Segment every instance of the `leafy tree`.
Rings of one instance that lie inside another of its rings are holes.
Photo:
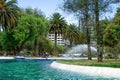
[[[37,54],[38,52],[39,45],[38,47],[39,41],[38,43],[39,36],[46,36],[48,34],[49,28],[49,24],[47,20],[44,16],[42,12],[43,11],[37,10],[39,9],[26,8],[24,12],[26,15],[31,15],[37,18],[39,18],[40,22],[39,20],[37,23],[41,23],[42,24],[38,26],[44,26],[41,28],[45,28],[40,30],[39,30],[37,35],[35,36],[34,45],[34,53]],[[40,19],[41,19],[42,20],[40,20]],[[41,32],[41,30],[42,30],[42,31]]]
[[[33,15],[33,9],[31,8],[26,8],[24,12],[27,14],[32,15]]]
[[[67,11],[68,12],[72,12],[79,15],[80,16],[82,15],[84,17],[85,21],[86,30],[87,38],[88,50],[89,58],[87,59],[91,59],[90,56],[90,48],[89,50],[90,46],[90,41],[89,36],[90,38],[89,32],[88,25],[88,21],[90,18],[91,13],[94,17],[95,15],[95,22],[97,37],[97,46],[98,58],[98,62],[102,62],[103,46],[103,36],[100,35],[102,35],[100,26],[99,25],[99,19],[100,15],[98,14],[103,13],[109,10],[109,6],[110,4],[114,4],[120,2],[119,0],[64,0],[63,9]]]
[[[114,53],[115,57],[116,56],[118,55],[115,53],[119,53],[119,49],[118,48],[120,47],[118,47],[120,40],[120,36],[119,38],[120,32],[120,8],[118,8],[117,12],[113,20],[112,22],[111,20],[111,22],[107,27],[105,30],[104,35],[104,39],[103,37],[105,47],[108,48],[107,51],[110,52]]]
[[[107,26],[104,33],[105,33],[104,36],[104,44],[107,46],[113,47],[118,44],[120,37],[119,38],[120,30],[120,7],[119,9],[118,7],[117,12],[114,18],[113,17],[113,21],[110,21],[112,22],[108,25]]]
[[[90,36],[89,32],[90,34],[88,22],[90,17],[90,4],[91,0],[64,0],[63,9],[64,10],[68,12],[72,12],[76,14],[81,17],[83,17],[85,22],[85,26],[84,26],[86,29],[87,42],[88,46],[88,59],[91,60],[92,60],[91,54],[90,43]]]
[[[18,43],[18,47],[20,51],[21,50],[23,46],[26,42],[30,40],[34,40],[36,37],[37,36],[41,34],[42,36],[42,34],[46,34],[46,30],[47,28],[46,23],[44,18],[37,18],[31,15],[23,15],[25,16],[21,16],[19,19],[18,25],[14,30],[14,35],[15,39],[19,41]]]
[[[42,38],[39,38],[38,42],[39,40],[39,53],[43,53],[47,52],[51,54],[53,50],[54,45],[52,41],[44,37],[40,37]]]
[[[84,32],[82,32],[78,30],[78,33],[79,35],[77,39],[75,39],[75,43],[74,41],[75,45],[80,44],[87,44],[87,41],[85,40],[87,40],[85,36]]]
[[[52,52],[54,47],[54,43],[50,40],[44,37],[40,37],[42,38],[39,38],[38,42],[39,40],[39,52],[37,53],[43,53],[47,52],[51,55],[53,55]],[[57,53],[63,53],[65,49],[63,46],[59,45],[57,45],[57,49],[55,49],[59,52]]]
[[[0,41],[3,49],[9,52],[12,51],[15,53],[15,52],[17,45],[15,45],[19,42],[16,40],[15,39],[13,35],[13,32],[11,32],[7,30],[4,32],[2,32],[2,34],[0,38]]]
[[[110,4],[114,4],[119,2],[119,0],[93,0],[93,6],[94,4],[93,8],[95,16],[95,23],[97,24],[95,24],[97,36],[97,48],[98,58],[98,62],[102,62],[103,60],[103,35],[102,37],[103,33],[102,35],[102,29],[100,27],[99,21],[100,13],[101,13],[105,12],[109,10],[109,6]]]
[[[109,25],[111,21],[106,18],[102,20],[100,20],[100,26],[102,30],[102,33],[104,33],[104,31],[108,25]]]
[[[112,21],[113,25],[120,25],[120,6],[118,9],[117,7],[117,12],[114,18],[113,19],[113,23]]]
[[[119,34],[120,36],[120,26],[114,26],[112,27],[107,30],[106,29],[106,34],[104,36],[104,41],[105,45],[112,47],[113,47],[118,44],[118,43],[120,39]]]
[[[57,50],[59,54],[63,54],[66,49],[66,47],[61,45],[57,45]],[[62,55],[57,55],[60,56]]]
[[[80,33],[79,29],[78,31],[75,25],[76,24],[70,24],[66,30],[64,36],[63,34],[63,38],[70,41],[70,49],[72,46],[73,41],[75,43],[79,40],[80,36],[79,32]]]
[[[15,39],[19,41],[18,44],[18,51],[20,51],[25,43],[27,41],[34,38],[35,34],[36,31],[34,26],[35,24],[36,19],[32,16],[28,16],[30,15],[26,16],[23,16],[19,18],[18,25],[14,30],[14,35]]]
[[[63,18],[59,13],[55,13],[51,16],[50,21],[50,25],[51,29],[50,27],[50,33],[54,33],[55,35],[54,49],[54,52],[56,50],[57,42],[57,34],[62,34],[65,29],[66,25],[66,21],[64,20],[64,16]]]
[[[17,47],[21,50],[25,43],[29,41],[29,40],[34,41],[34,55],[38,56],[38,51],[39,45],[38,47],[39,43],[38,40],[40,37],[41,36],[46,36],[48,34],[49,28],[49,23],[47,19],[41,14],[43,13],[39,14],[39,11],[36,9],[32,9],[27,8],[24,11],[24,9],[19,12],[21,14],[18,14],[22,17],[19,18],[18,25],[14,30],[14,33],[17,33],[15,34],[14,35],[16,39],[20,41],[19,43],[19,47]],[[28,12],[27,11],[27,10],[28,9]]]
[[[17,1],[15,0],[8,0],[10,1],[5,0],[1,0],[0,3],[0,25],[2,26],[3,30],[9,29],[13,29],[13,27],[15,27],[17,23],[18,17],[18,11],[19,9],[17,5]]]

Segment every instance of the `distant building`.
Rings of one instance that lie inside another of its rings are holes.
[[[64,46],[66,45],[66,40],[63,39],[61,34],[57,34],[57,44]],[[55,38],[55,34],[48,34],[48,38],[54,43],[55,41],[54,42]]]
[[[92,18],[88,20],[88,27],[90,36],[93,36],[95,31],[95,26],[94,28],[95,22],[94,18]],[[82,31],[84,33],[86,33],[87,28],[86,30],[85,19],[84,18],[80,18],[78,24],[80,25],[78,27],[80,31]],[[94,46],[96,45],[96,41],[91,38],[91,45]]]

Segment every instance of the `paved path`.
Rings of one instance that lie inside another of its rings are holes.
[[[51,65],[51,67],[55,68],[59,68],[59,69],[71,71],[84,74],[92,76],[98,76],[109,77],[116,78],[120,78],[120,68],[115,68],[101,67],[97,67],[83,66],[72,65],[57,63],[55,60]]]
[[[0,56],[0,59],[14,59],[14,57],[8,57]]]

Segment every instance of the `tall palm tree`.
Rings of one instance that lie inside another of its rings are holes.
[[[66,22],[64,18],[65,17],[62,17],[59,13],[55,13],[51,16],[50,21],[50,25],[51,29],[50,27],[50,33],[54,33],[55,35],[54,49],[55,50],[56,50],[57,42],[57,34],[62,34],[66,26]]]
[[[80,34],[78,33],[81,33],[77,30],[75,25],[74,24],[70,24],[67,29],[63,37],[65,38],[63,39],[66,39],[70,41],[70,49],[72,47],[72,43],[78,40],[79,40],[80,36]]]
[[[5,0],[1,0],[0,3],[0,25],[1,25],[3,30],[10,29],[11,29],[17,24],[17,20],[18,16],[17,14],[19,9],[17,5],[17,1],[15,0],[7,0],[9,1]]]

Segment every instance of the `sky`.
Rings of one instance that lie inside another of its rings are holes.
[[[40,10],[47,16],[45,17],[50,17],[53,13],[58,12],[63,16],[68,23],[73,23],[78,24],[78,21],[75,16],[74,16],[70,14],[68,14],[62,11],[62,10],[58,7],[62,4],[63,0],[18,0],[18,6],[21,8],[34,8],[32,9],[37,8],[39,10]],[[113,12],[112,13],[108,13],[104,15],[107,16],[109,18],[113,18],[116,12],[116,6],[113,6],[112,10],[113,8]]]
[[[53,13],[58,12],[63,16],[68,23],[76,23],[74,24],[78,23],[76,18],[74,17],[72,16],[74,15],[69,15],[61,10],[59,7],[61,4],[63,0],[18,0],[18,6],[21,8],[34,8],[32,9],[37,8],[39,10],[40,10],[47,16],[45,17],[50,17]]]

